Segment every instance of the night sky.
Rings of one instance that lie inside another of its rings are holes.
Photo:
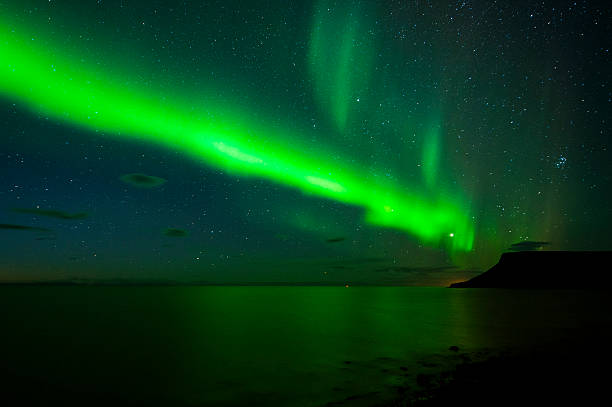
[[[459,280],[492,266],[506,250],[604,250],[612,248],[611,59],[612,18],[609,7],[591,1],[295,1],[255,1],[17,0],[0,2],[0,281],[62,280],[215,282],[322,282],[437,285]]]

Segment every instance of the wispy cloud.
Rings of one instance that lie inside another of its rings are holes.
[[[523,241],[516,243],[512,244],[507,250],[514,251],[530,251],[541,250],[545,246],[550,245],[550,242],[542,241]]]

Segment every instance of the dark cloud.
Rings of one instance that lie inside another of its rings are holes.
[[[38,216],[43,216],[61,219],[66,219],[70,220],[83,219],[87,218],[88,214],[83,212],[73,213],[73,214],[57,210],[50,209],[28,208],[13,208],[12,211],[19,213],[30,214]]]
[[[169,228],[165,229],[164,234],[165,236],[176,237],[183,237],[188,235],[188,233],[186,230],[175,228]]]
[[[163,185],[166,181],[165,179],[140,173],[132,173],[128,174],[122,175],[119,179],[125,183],[135,187],[144,188],[154,188]]]
[[[31,231],[38,232],[51,232],[51,230],[46,228],[42,228],[23,225],[11,224],[0,224],[0,229],[7,230]]]
[[[373,270],[379,272],[389,272],[402,273],[425,272],[441,272],[456,269],[458,266],[448,265],[443,266],[423,267],[392,266],[386,267]]]
[[[510,246],[507,250],[514,251],[530,251],[541,250],[545,246],[549,245],[551,242],[539,241],[520,241],[522,242],[515,243]]]
[[[284,242],[289,241],[290,237],[288,235],[280,233],[276,233],[278,234],[275,234],[275,238],[280,240]]]
[[[385,262],[391,259],[380,257],[368,257],[366,258],[355,258],[351,259],[339,260],[328,262],[327,261],[322,263],[323,265],[327,265],[331,267],[340,266],[356,266],[365,264]]]
[[[345,240],[345,237],[336,237],[334,238],[330,238],[326,240],[326,242],[331,243],[335,243],[340,242]]]

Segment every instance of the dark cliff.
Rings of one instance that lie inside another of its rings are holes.
[[[540,288],[544,289],[553,288],[608,288],[612,282],[612,251],[526,251],[522,252],[511,252],[502,254],[499,262],[487,271],[467,281],[453,284],[451,288]]]

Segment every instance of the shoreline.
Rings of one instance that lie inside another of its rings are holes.
[[[608,398],[607,389],[609,382],[606,374],[612,362],[612,356],[607,348],[609,342],[602,338],[595,343],[586,341],[541,345],[528,349],[519,349],[485,352],[463,352],[463,361],[451,369],[443,370],[437,373],[417,373],[417,387],[398,389],[398,397],[380,406],[429,406],[450,405],[460,402],[469,405],[521,405],[537,403],[568,405],[595,405],[596,401]]]

